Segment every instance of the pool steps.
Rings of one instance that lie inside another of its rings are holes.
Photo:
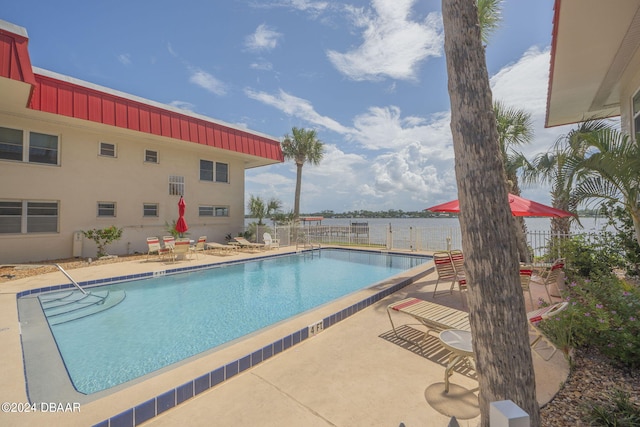
[[[126,295],[124,290],[115,289],[113,290],[97,290],[84,294],[74,291],[66,291],[40,295],[39,299],[50,326],[53,326],[73,321],[105,311],[117,305],[125,299]]]

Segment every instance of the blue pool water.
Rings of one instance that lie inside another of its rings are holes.
[[[83,318],[57,324],[50,318],[51,329],[72,381],[78,391],[89,394],[115,386],[235,339],[361,289],[425,262],[429,258],[380,254],[367,252],[323,249],[320,253],[269,258],[250,262],[150,279],[134,281],[96,288],[92,291],[110,290],[114,294],[125,290],[126,296],[121,303],[103,311]],[[51,294],[45,294],[39,298],[51,298]]]

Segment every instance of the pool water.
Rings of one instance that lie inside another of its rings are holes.
[[[100,291],[110,287],[113,292],[124,290],[127,295],[122,302],[108,309],[83,318],[58,324],[50,320],[50,327],[73,384],[78,391],[88,394],[109,388],[144,375],[306,311],[381,281],[389,277],[426,262],[429,258],[341,250],[323,249],[317,253],[276,257],[191,272],[100,287]]]

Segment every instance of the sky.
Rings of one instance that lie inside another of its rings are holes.
[[[320,165],[303,166],[301,212],[379,210],[416,211],[457,198],[444,47],[441,0],[357,0],[341,2],[314,0],[227,0],[223,1],[115,0],[76,1],[0,0],[0,18],[27,29],[31,65],[190,111],[281,139],[294,127],[315,129],[326,150]],[[502,0],[502,22],[485,49],[493,99],[530,113],[534,126],[534,142],[519,149],[529,158],[549,150],[557,138],[567,133],[572,127],[544,128],[554,0]],[[292,160],[279,164],[246,170],[245,196],[280,199],[284,213],[293,211],[296,169]],[[523,196],[547,204],[551,199],[545,186],[524,187]]]

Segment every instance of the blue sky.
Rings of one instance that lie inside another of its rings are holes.
[[[301,212],[401,209],[405,211],[419,210],[457,197],[449,119],[449,108],[440,0],[379,0],[338,2],[305,0],[147,1],[56,1],[23,0],[2,4],[0,19],[26,28],[30,39],[29,50],[34,66],[191,111],[280,138],[291,131],[292,126],[316,129],[327,150],[320,166],[303,166]],[[530,112],[535,126],[535,141],[521,150],[528,156],[547,151],[567,127],[544,129],[553,11],[553,0],[503,0],[502,8],[503,22],[485,50],[494,99]],[[295,164],[286,163],[246,171],[246,194],[281,199],[285,211],[292,211],[295,182]],[[548,204],[549,198],[546,188],[524,188],[523,195]]]

